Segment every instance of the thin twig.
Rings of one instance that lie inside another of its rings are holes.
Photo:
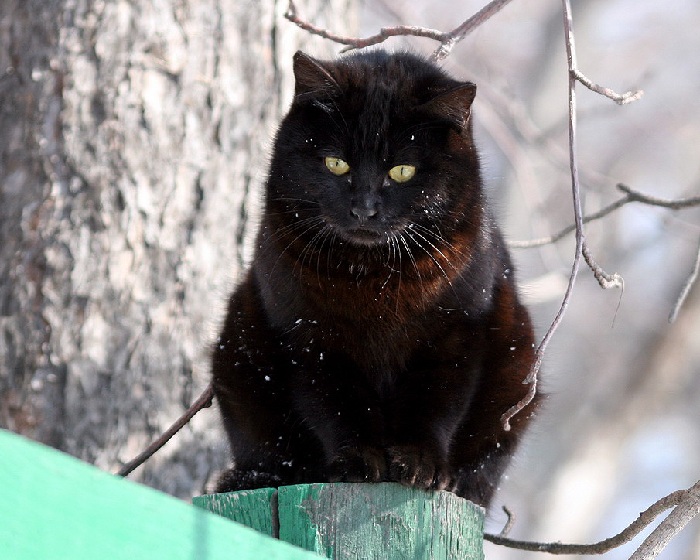
[[[545,237],[530,240],[516,241],[512,241],[507,244],[511,248],[525,249],[528,248],[536,248],[552,244],[562,239],[576,230],[576,224],[571,224],[555,234]],[[585,224],[602,218],[632,201],[627,195],[605,207],[599,211],[584,217],[582,222]]]
[[[700,272],[700,244],[699,242],[697,254],[694,266],[689,276],[684,285],[672,311],[669,316],[669,323],[674,323],[692,287],[696,281]]]
[[[614,536],[592,544],[566,544],[558,542],[548,543],[514,540],[499,535],[489,534],[484,535],[485,540],[500,545],[521,550],[543,552],[557,555],[570,554],[601,554],[618,547],[630,541],[657,518],[660,514],[668,509],[683,503],[687,500],[689,495],[695,496],[695,503],[697,503],[698,482],[689,489],[676,491],[660,499],[640,514],[637,519],[621,532]],[[642,560],[642,556],[636,560]]]
[[[505,504],[502,508],[507,517],[507,521],[498,536],[501,537],[507,537],[514,525],[516,520],[515,515]]]
[[[583,85],[592,91],[608,98],[620,105],[624,105],[640,99],[643,95],[643,90],[628,91],[623,94],[617,94],[614,90],[599,85],[593,82],[584,75],[577,69],[572,69],[577,80]]]
[[[673,200],[663,199],[638,192],[621,183],[616,186],[617,188],[628,195],[632,201],[638,202],[650,205],[677,210],[687,208],[698,206],[700,205],[700,196]]]
[[[609,274],[596,262],[591,253],[587,243],[584,242],[583,251],[583,256],[585,261],[593,273],[594,276],[601,288],[605,289],[618,288],[624,289],[624,279],[617,273]]]
[[[523,384],[529,384],[529,390],[525,397],[506,411],[501,420],[504,429],[509,432],[511,419],[524,409],[533,399],[536,393],[538,376],[546,349],[553,335],[561,322],[569,304],[580,265],[584,244],[583,221],[577,160],[576,141],[576,97],[575,92],[576,78],[573,71],[575,67],[575,49],[570,5],[568,0],[562,0],[569,78],[568,90],[569,96],[569,157],[576,240],[576,245],[571,272],[565,293],[559,309],[555,317],[536,350],[534,362]]]
[[[623,184],[618,184],[617,188],[625,194],[625,196],[615,201],[602,209],[583,218],[584,224],[603,218],[618,209],[632,202],[676,210],[700,206],[700,197],[693,197],[671,200],[654,197],[633,190],[629,187]],[[555,234],[550,236],[531,240],[521,241],[512,241],[508,243],[509,247],[514,248],[536,248],[557,242],[575,230],[576,226],[573,224],[564,228]]]
[[[124,465],[117,473],[120,476],[125,477],[151,457],[156,452],[161,448],[181,429],[190,421],[195,414],[204,408],[211,406],[213,399],[213,385],[211,382],[200,396],[175,423],[168,428],[159,438],[150,444],[147,448],[131,461]]]
[[[284,16],[288,20],[307,32],[346,46],[344,51],[363,48],[381,43],[392,37],[399,36],[412,36],[433,39],[441,44],[432,56],[433,60],[438,61],[449,55],[454,45],[461,41],[468,34],[498,12],[513,0],[493,0],[478,12],[466,20],[456,28],[448,32],[444,32],[434,29],[417,26],[409,26],[403,25],[381,28],[377,34],[364,38],[351,37],[339,35],[325,29],[316,26],[299,17],[296,6],[293,0],[289,0],[288,8]]]
[[[285,18],[307,32],[346,46],[347,50],[352,49],[358,49],[380,43],[393,36],[413,36],[430,38],[440,42],[444,40],[447,34],[438,30],[416,26],[406,26],[402,25],[398,26],[381,28],[378,34],[365,38],[358,38],[339,35],[325,29],[316,26],[299,17],[296,6],[293,0],[289,0],[288,8],[284,15]]]
[[[452,31],[445,34],[445,40],[442,41],[440,47],[434,52],[432,56],[435,61],[441,60],[448,56],[455,44],[461,41],[473,30],[481,25],[507,5],[512,0],[493,0],[487,5]]]

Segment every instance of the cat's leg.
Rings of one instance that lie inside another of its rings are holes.
[[[518,441],[531,420],[541,398],[540,394],[511,420],[509,431],[504,428],[503,415],[526,396],[530,386],[523,383],[534,361],[534,337],[529,317],[524,307],[517,301],[513,286],[504,282],[496,290],[494,297],[495,309],[485,337],[486,351],[483,362],[483,370],[469,408],[450,445],[450,461],[456,473],[453,489],[457,494],[483,506],[488,506],[502,476],[516,449]]]
[[[220,477],[216,491],[228,491],[285,485],[317,478],[319,474],[312,474],[315,457],[320,453],[318,443],[294,411],[290,395],[288,368],[281,367],[275,335],[269,327],[262,311],[262,305],[249,281],[239,287],[230,300],[224,327],[214,349],[212,365],[215,397],[220,410],[231,448],[234,466]]]
[[[435,357],[421,367],[414,367],[403,373],[397,384],[395,394],[388,402],[388,417],[390,425],[390,444],[388,448],[389,479],[412,487],[441,490],[451,488],[454,484],[456,474],[449,460],[450,443],[467,409],[472,388],[461,364],[453,360],[444,361]]]
[[[217,399],[229,439],[234,465],[222,474],[217,483],[218,492],[281,486],[305,482],[319,481],[321,477],[318,458],[321,453],[320,447],[312,434],[305,427],[302,421],[291,410],[289,400],[274,398],[268,386],[252,390],[250,386],[236,391],[236,396],[227,395],[222,391],[217,391]],[[242,401],[256,402],[255,406],[249,406]],[[263,402],[252,400],[262,398]]]
[[[322,456],[325,467],[325,479],[332,482],[379,482],[387,479],[384,412],[376,391],[369,385],[365,376],[352,361],[337,352],[315,352],[313,346],[306,356],[323,355],[323,360],[307,358],[299,371],[294,389],[296,409],[321,443],[323,450]]]
[[[509,407],[506,401],[500,401],[501,407],[496,406],[500,395],[486,389],[478,396],[479,402],[487,402],[480,399],[490,399],[494,406],[475,409],[457,433],[451,448],[450,461],[455,466],[456,474],[454,483],[450,489],[461,496],[487,508],[497,489],[503,474],[516,450],[520,437],[529,423],[541,397],[537,395],[529,405],[511,420],[510,431],[505,431],[501,418]]]

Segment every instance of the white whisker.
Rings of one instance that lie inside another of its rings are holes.
[[[458,268],[453,265],[448,258],[439,248],[423,235],[411,227],[416,224],[410,224],[407,229],[409,230],[419,237],[424,241],[442,257],[445,261],[453,270],[458,271]],[[437,262],[433,254],[428,251],[424,249],[426,253],[430,254],[431,257],[438,265],[442,270],[442,268]]]
[[[422,277],[415,258],[403,234],[404,233],[399,233],[398,236],[406,250],[408,256],[411,261],[420,281],[422,286]]]
[[[415,223],[410,226],[418,229],[427,235],[431,236],[435,241],[443,245],[449,249],[460,257],[464,257],[463,252],[444,237],[440,231],[436,232],[419,224]],[[437,230],[437,224],[436,227]]]
[[[412,241],[429,257],[438,268],[447,281],[451,287],[451,282],[449,277],[444,269],[439,262],[430,251],[425,248],[411,233],[407,228],[407,234]]]
[[[273,273],[280,259],[295,242],[319,225],[324,225],[324,221],[319,217],[314,217],[302,221],[286,228],[284,228],[275,234],[277,237],[276,241],[280,241],[286,235],[303,227],[309,225],[302,232],[289,242],[279,254],[271,270],[271,274]],[[281,233],[284,230],[288,231]]]

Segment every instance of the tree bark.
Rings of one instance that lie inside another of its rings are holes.
[[[0,8],[0,426],[63,450],[112,472],[131,458],[181,414],[208,382],[208,345],[213,341],[226,294],[248,258],[272,132],[292,94],[291,54],[309,38],[284,20],[285,1],[241,2],[206,0],[4,0]],[[196,494],[228,457],[216,412],[207,410],[136,474],[135,478],[180,497]],[[321,23],[332,18],[333,26],[351,30],[353,0],[310,0],[300,7]],[[331,46],[318,40],[314,54],[329,55]]]

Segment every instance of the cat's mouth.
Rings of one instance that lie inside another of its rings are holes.
[[[363,227],[358,227],[354,228],[348,228],[343,230],[343,236],[352,243],[364,246],[374,246],[384,242],[387,238],[387,233],[381,230]]]

